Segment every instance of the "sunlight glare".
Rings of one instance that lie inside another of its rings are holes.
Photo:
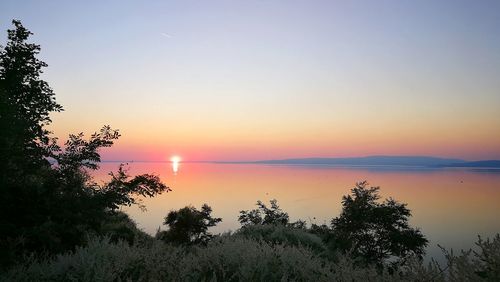
[[[172,164],[172,169],[174,174],[178,174],[177,173],[179,169],[179,163],[181,160],[182,159],[178,156],[172,156],[170,160],[171,160]]]

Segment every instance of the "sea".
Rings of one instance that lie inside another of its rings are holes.
[[[348,194],[358,181],[367,181],[372,186],[380,187],[380,195],[383,199],[391,197],[400,202],[406,203],[412,214],[409,224],[420,229],[430,242],[427,251],[426,260],[433,258],[442,262],[444,257],[440,246],[453,251],[474,249],[479,235],[483,238],[491,237],[500,232],[500,169],[430,168],[394,166],[342,166],[320,165],[285,165],[209,163],[131,162],[125,165],[130,176],[145,173],[157,174],[164,183],[170,187],[172,191],[150,198],[140,199],[146,210],[134,206],[121,208],[146,232],[154,235],[158,229],[163,230],[167,228],[163,225],[164,218],[169,211],[188,206],[199,208],[206,203],[213,209],[213,216],[222,218],[222,222],[209,230],[215,234],[234,231],[240,227],[237,219],[240,211],[254,209],[258,200],[268,203],[272,199],[276,199],[280,207],[289,214],[291,220],[304,220],[309,224],[330,224],[331,219],[339,215],[342,209],[341,201],[343,196]],[[103,183],[109,179],[109,172],[116,171],[121,163],[106,161],[94,175],[98,182]]]

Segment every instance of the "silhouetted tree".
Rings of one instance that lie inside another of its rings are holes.
[[[239,214],[238,220],[243,227],[255,225],[282,225],[294,229],[307,229],[306,222],[302,220],[298,220],[294,222],[290,222],[288,213],[284,211],[280,208],[276,199],[272,199],[270,202],[270,207],[266,206],[263,202],[259,200],[256,204],[259,208],[247,211],[240,211],[240,216]]]
[[[339,217],[333,219],[331,223],[333,242],[336,248],[346,252],[353,252],[352,254],[367,263],[375,263],[382,264],[386,259],[393,258],[403,260],[411,255],[422,258],[428,241],[418,229],[410,227],[408,221],[411,213],[405,204],[400,203],[391,198],[379,203],[378,187],[368,187],[368,183],[364,181],[359,183],[351,190],[351,194],[343,197],[342,202],[343,210]]]
[[[54,94],[47,82],[40,79],[42,68],[48,66],[36,58],[41,47],[25,42],[31,33],[18,21],[14,20],[15,29],[8,31],[8,43],[0,52],[0,258],[0,264],[5,265],[25,252],[37,251],[58,252],[70,249],[85,242],[85,233],[92,232],[100,234],[107,219],[114,215],[119,206],[136,204],[140,196],[152,196],[170,190],[156,176],[147,174],[130,178],[121,166],[117,174],[112,174],[112,180],[103,186],[93,182],[88,171],[97,169],[100,161],[99,149],[112,146],[114,141],[120,137],[119,132],[106,126],[86,140],[83,133],[72,135],[61,149],[45,127],[51,122],[49,114],[63,110],[61,106],[55,102]]]
[[[240,216],[239,214],[238,220],[242,226],[251,225],[277,224],[286,225],[289,223],[289,218],[288,213],[284,212],[279,206],[276,199],[270,200],[271,207],[267,207],[263,202],[259,200],[256,204],[259,208],[248,211],[240,211]]]
[[[25,237],[30,235],[24,232],[25,227],[34,225],[40,218],[36,210],[36,205],[45,200],[42,195],[47,193],[43,188],[43,179],[54,176],[47,158],[57,146],[44,126],[50,123],[49,113],[61,111],[62,107],[56,103],[53,92],[46,82],[40,79],[42,68],[48,66],[36,57],[40,50],[40,46],[25,42],[32,33],[23,27],[20,21],[13,20],[14,30],[8,30],[8,42],[4,48],[0,46],[0,186],[0,254],[2,261],[9,260],[10,253],[3,248],[13,248],[26,241]]]
[[[0,137],[0,162],[2,177],[4,181],[15,179],[19,174],[27,170],[37,170],[41,164],[48,165],[44,158],[50,151],[52,143],[47,130],[43,127],[51,122],[49,113],[62,111],[62,106],[55,101],[54,94],[48,83],[40,79],[42,69],[48,65],[35,57],[40,52],[40,45],[25,42],[32,33],[22,26],[21,21],[13,20],[14,30],[8,30],[8,41],[6,47],[0,50],[0,129],[2,133]]]
[[[158,238],[167,242],[178,244],[190,244],[207,243],[214,235],[208,232],[208,228],[214,226],[223,220],[220,218],[214,218],[211,216],[212,208],[205,203],[199,210],[191,206],[185,207],[177,211],[170,211],[163,222],[170,228],[166,231],[158,232],[157,237]]]

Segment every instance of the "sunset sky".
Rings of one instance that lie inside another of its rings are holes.
[[[54,115],[51,129],[63,140],[68,133],[86,132],[90,134],[106,123],[120,130],[123,136],[113,148],[102,152],[105,160],[148,160],[167,161],[174,154],[185,160],[251,160],[314,156],[331,157],[378,155],[428,155],[469,159],[500,159],[500,1],[231,1],[48,1],[21,1],[7,0],[0,3],[1,46],[6,43],[6,30],[12,27],[11,20],[18,19],[35,34],[30,40],[42,46],[40,58],[50,64],[43,76],[54,89],[58,101],[66,110]]]

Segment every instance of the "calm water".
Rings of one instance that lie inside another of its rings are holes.
[[[130,163],[129,174],[154,173],[160,176],[164,182],[170,186],[173,191],[144,201],[148,211],[144,212],[135,207],[125,209],[144,231],[153,234],[162,226],[163,219],[169,210],[182,208],[187,205],[192,205],[198,208],[205,202],[213,208],[213,215],[223,218],[223,222],[211,230],[215,233],[238,229],[237,218],[240,210],[254,209],[256,200],[277,199],[282,209],[288,212],[292,220],[303,219],[308,222],[327,223],[341,212],[341,197],[347,194],[357,181],[367,180],[371,185],[380,186],[382,197],[392,197],[399,201],[407,203],[413,214],[411,224],[420,228],[431,242],[428,248],[428,255],[438,258],[442,256],[436,244],[455,249],[467,249],[472,247],[478,236],[491,236],[500,232],[500,170],[429,169],[357,168],[314,166],[284,166],[266,165],[181,163],[174,174],[172,163]],[[116,171],[118,163],[104,163],[97,175],[97,179],[106,180],[108,171]]]

